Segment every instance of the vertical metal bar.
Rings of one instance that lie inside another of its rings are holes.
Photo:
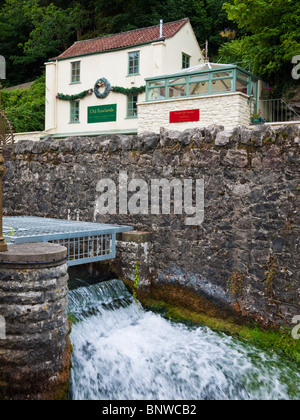
[[[234,92],[236,91],[237,83],[237,70],[235,69],[233,69],[233,75],[232,86],[231,91]],[[249,79],[248,80],[249,82]]]
[[[289,116],[288,112],[288,108],[284,105],[286,104],[281,103],[281,105],[283,109],[283,115],[285,112],[285,119],[282,121],[289,121],[290,116]]]
[[[112,237],[112,249],[111,254],[112,252],[112,258],[115,258],[116,256],[116,234],[117,233],[113,232]]]
[[[6,171],[5,167],[3,166],[4,162],[3,152],[2,145],[0,147],[0,252],[7,252],[8,248],[3,236],[3,217],[2,198],[2,176],[5,175]]]

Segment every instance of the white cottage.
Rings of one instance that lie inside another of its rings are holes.
[[[138,129],[139,109],[138,105],[145,102],[146,79],[181,70],[204,63],[203,56],[188,18],[181,20],[145,28],[89,40],[77,42],[59,56],[50,60],[46,64],[46,125],[44,135],[52,135],[59,137],[86,135],[96,135],[108,133],[137,133]]]

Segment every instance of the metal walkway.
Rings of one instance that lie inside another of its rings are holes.
[[[47,242],[56,243],[65,246],[68,250],[68,265],[71,266],[106,260],[115,258],[116,254],[116,234],[130,231],[134,228],[127,226],[111,225],[85,222],[64,220],[47,218],[21,216],[23,217],[3,217],[3,236],[8,244],[14,244],[38,242]]]

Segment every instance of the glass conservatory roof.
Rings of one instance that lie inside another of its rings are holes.
[[[211,95],[216,95],[237,92],[250,96],[251,95],[256,98],[257,94],[257,86],[258,78],[244,69],[233,64],[213,63],[209,62],[167,74],[145,79],[146,81],[146,101],[159,101],[167,99],[175,99],[187,97],[191,97]]]
[[[246,70],[234,64],[214,63],[209,62],[198,65],[190,67],[185,69],[181,69],[177,71],[163,75],[156,76],[144,79],[147,81],[150,80],[154,80],[164,78],[166,78],[178,75],[188,75],[194,73],[205,73],[216,70],[222,70],[237,69],[253,77],[258,77],[251,73],[250,73]]]

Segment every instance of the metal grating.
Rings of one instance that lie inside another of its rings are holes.
[[[104,234],[95,236],[74,238],[68,239],[60,239],[48,242],[56,243],[65,246],[68,250],[68,257],[69,265],[74,265],[78,262],[82,263],[83,260],[88,262],[92,262],[97,261],[114,258],[115,256],[114,243],[114,239],[113,234]]]
[[[64,246],[68,249],[68,266],[84,264],[116,258],[116,234],[133,230],[128,226],[112,225],[84,222],[25,216],[26,217],[3,217],[3,235],[7,243],[12,243],[16,244],[34,242],[48,242],[60,244]]]

